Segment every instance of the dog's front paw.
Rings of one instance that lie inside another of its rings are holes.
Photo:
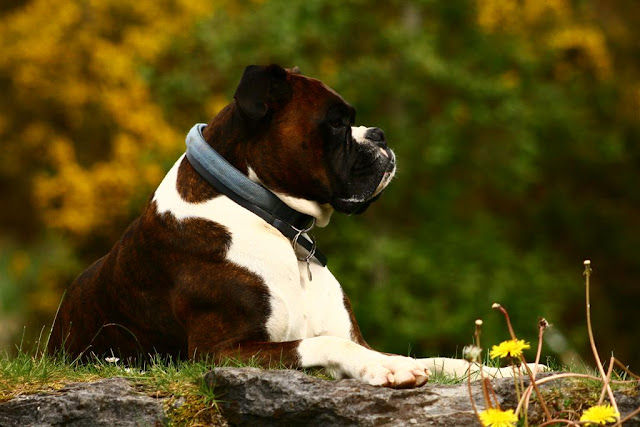
[[[418,361],[412,358],[401,356],[389,356],[380,354],[364,363],[359,373],[359,379],[368,384],[376,386],[382,386],[396,388],[408,388],[419,387],[427,383],[431,372],[422,364]]]
[[[418,360],[412,358],[394,355],[386,355],[362,346],[352,341],[342,338],[330,336],[320,336],[302,340],[298,347],[300,367],[308,367],[319,366],[324,367],[334,378],[355,378],[369,385],[399,388],[405,388],[420,387],[426,383],[431,373],[427,365]]]

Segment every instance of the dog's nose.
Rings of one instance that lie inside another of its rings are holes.
[[[365,138],[366,138],[374,142],[379,146],[384,148],[385,146],[386,148],[386,142],[384,132],[379,128],[368,128],[365,134]]]

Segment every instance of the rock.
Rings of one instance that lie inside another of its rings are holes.
[[[368,386],[354,380],[329,381],[309,376],[301,372],[293,370],[275,370],[267,371],[249,368],[217,368],[205,376],[205,380],[213,389],[223,413],[230,425],[259,425],[357,426],[470,426],[479,425],[470,403],[467,384],[452,385],[428,384],[419,389],[397,390]],[[503,408],[514,408],[516,404],[513,379],[505,378],[492,381],[498,400]],[[640,397],[616,393],[619,409],[623,416],[640,407]],[[480,381],[472,383],[472,390],[478,410],[484,409]],[[539,408],[532,404],[529,408],[530,420],[543,417]],[[626,422],[624,426],[636,426],[640,424],[638,416]],[[553,386],[563,389],[563,383],[557,383]],[[550,387],[554,380],[541,388]],[[539,376],[551,375],[547,373]]]
[[[0,404],[0,426],[50,426],[54,425],[77,426],[152,426],[165,425],[166,421],[161,402],[151,397],[135,392],[128,381],[122,378],[113,378],[90,383],[75,383],[53,393],[43,393],[18,397]]]
[[[231,425],[246,425],[373,426],[479,426],[470,403],[466,383],[457,385],[428,384],[419,389],[397,390],[368,386],[354,380],[326,381],[295,370],[262,370],[250,368],[217,368],[205,376],[206,382],[213,388],[223,414]],[[90,383],[74,383],[59,391],[18,397],[0,404],[0,427],[22,426],[153,426],[166,425],[172,421],[163,410],[163,401],[136,392],[126,379],[114,378]],[[556,394],[556,404],[575,399],[584,400],[585,386],[576,387],[567,380],[561,379],[544,384],[541,388]],[[512,379],[500,379],[491,381],[502,408],[514,408],[516,400]],[[640,407],[639,391],[628,388],[626,392],[616,391],[617,404],[623,416]],[[479,410],[483,409],[483,400],[479,381],[472,384],[473,395]],[[529,408],[531,425],[542,419],[539,407],[533,404]],[[184,398],[178,398],[167,406],[169,411],[178,409],[187,402]],[[640,425],[639,415],[625,423],[625,427]],[[223,418],[206,421],[222,426],[227,424]],[[593,389],[586,394],[593,395]]]
[[[315,378],[294,370],[276,370],[268,371],[246,368],[218,368],[206,375],[205,380],[213,387],[224,415],[232,425],[296,425],[369,426],[374,425],[405,426],[418,425],[467,426],[478,425],[469,400],[466,386],[430,385],[418,389],[400,390],[368,386],[351,379],[332,381]],[[482,400],[480,388],[476,383],[474,390],[477,402]]]

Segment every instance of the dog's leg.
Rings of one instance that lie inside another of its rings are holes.
[[[387,355],[364,347],[346,339],[329,336],[321,336],[302,340],[297,348],[301,367],[321,366],[328,370],[332,375],[338,378],[346,377],[355,378],[372,385],[400,388],[418,387],[426,383],[430,373],[426,366],[415,359],[396,355]]]
[[[464,378],[470,373],[473,379],[479,379],[480,367],[477,363],[469,364],[466,360],[449,358],[435,357],[437,358],[431,358],[417,359],[435,374],[451,376],[458,378]],[[482,370],[485,375],[490,378],[494,378],[513,377],[514,371],[511,367],[497,368],[483,366]],[[527,375],[526,370],[518,367],[515,372],[517,374]],[[538,372],[547,370],[546,365],[538,364]],[[530,363],[528,365],[533,372],[535,364]]]
[[[216,351],[216,360],[222,360],[226,358],[241,360],[246,362],[251,361],[267,367],[276,367],[281,366],[302,368],[319,367],[325,368],[331,375],[337,378],[354,378],[371,385],[398,388],[407,388],[423,386],[428,380],[429,371],[425,365],[418,360],[403,356],[383,354],[360,345],[347,339],[330,336],[322,336],[289,342],[245,342],[224,350]]]

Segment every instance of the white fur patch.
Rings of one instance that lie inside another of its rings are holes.
[[[321,204],[315,201],[299,198],[271,190],[284,204],[297,211],[308,215],[316,219],[316,226],[321,227],[325,227],[329,222],[334,209],[328,204]],[[254,182],[261,184],[263,184],[253,169],[249,165],[248,170],[248,177]]]
[[[329,222],[334,209],[328,204],[321,204],[314,201],[298,198],[274,191],[274,193],[280,200],[293,209],[297,211],[311,216],[316,219],[316,226],[321,227],[325,227]]]
[[[223,195],[201,203],[190,203],[182,199],[176,188],[177,173],[184,155],[173,166],[156,191],[153,199],[157,205],[158,214],[169,213],[179,220],[190,218],[200,218],[213,221],[226,227],[232,235],[232,242],[227,255],[228,259],[261,277],[268,288],[270,296],[271,314],[267,322],[267,330],[271,341],[282,342],[324,335],[332,335],[350,339],[351,324],[349,316],[344,305],[342,288],[327,268],[312,262],[311,267],[313,280],[309,282],[306,263],[297,260],[290,241],[276,229]]]

